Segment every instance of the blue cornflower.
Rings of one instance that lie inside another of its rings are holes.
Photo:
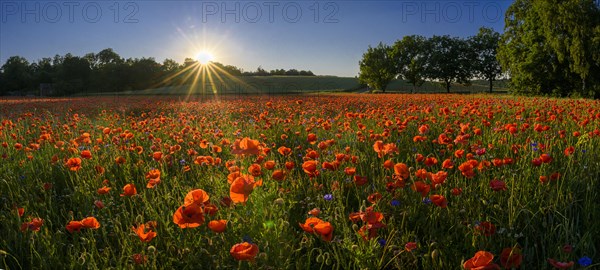
[[[432,200],[431,202],[431,199],[427,198],[425,198],[421,201],[425,204],[431,204]]]
[[[592,264],[592,259],[586,256],[583,257],[582,257],[578,260],[578,264],[582,266],[582,267],[586,267]]]
[[[396,200],[393,200],[389,203],[393,206],[399,206],[400,205],[400,201]]]
[[[244,236],[243,236],[242,240],[244,241],[242,242],[247,242],[251,244],[253,243],[252,240],[252,238],[250,236],[246,235]]]
[[[332,194],[326,194],[325,196],[324,194],[324,199],[327,201],[331,201],[333,198]]]
[[[379,239],[378,242],[381,247],[384,247],[386,244],[387,243],[385,239]]]

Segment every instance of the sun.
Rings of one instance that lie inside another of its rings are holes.
[[[204,51],[200,51],[196,56],[196,60],[201,64],[206,64],[210,62],[211,61],[213,61],[214,57],[210,52]]]

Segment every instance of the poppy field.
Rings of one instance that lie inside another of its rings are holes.
[[[325,95],[255,96],[223,96],[210,99],[148,96],[33,99],[8,98],[0,102],[0,269],[406,269],[593,269],[600,266],[600,195],[600,101],[479,95],[399,95],[333,94]]]

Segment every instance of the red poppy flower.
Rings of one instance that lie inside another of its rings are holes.
[[[442,208],[446,208],[448,203],[445,197],[441,195],[433,195],[429,197],[431,198],[430,199],[433,203]]]
[[[328,222],[326,222],[316,217],[311,217],[306,219],[304,224],[299,224],[301,228],[305,231],[309,233],[315,233],[321,236],[322,239],[326,241],[331,241],[333,233],[333,226]]]
[[[554,268],[559,269],[566,269],[571,268],[574,264],[574,262],[572,261],[566,262],[562,262],[554,260],[555,259],[548,258],[547,260]]]
[[[403,163],[398,163],[394,165],[394,173],[402,178],[402,179],[407,180],[409,177],[409,170],[407,165]]]
[[[204,214],[202,208],[196,204],[191,204],[188,206],[180,206],[174,214],[173,217],[173,222],[181,228],[194,228],[199,226],[204,223]]]
[[[239,177],[231,184],[230,189],[230,197],[234,203],[245,203],[248,199],[253,190],[257,186],[262,186],[262,180],[254,181],[254,177],[245,175]]]
[[[307,160],[309,161],[305,161],[302,166],[303,171],[310,177],[312,178],[319,175],[319,171],[317,169],[318,164],[317,161],[311,160]]]
[[[120,194],[120,196],[132,196],[137,194],[137,192],[136,188],[134,184],[128,184],[123,187],[124,194]]]
[[[475,229],[481,233],[485,236],[490,236],[496,233],[496,228],[494,224],[490,222],[484,221],[482,222],[481,222],[475,226]]]
[[[253,140],[249,138],[246,137],[241,140],[236,140],[233,145],[233,148],[232,153],[238,155],[254,155],[258,156],[261,152],[261,149],[260,144],[258,140]]]
[[[79,158],[71,158],[66,162],[66,166],[72,171],[78,171],[80,168],[81,170],[81,159]]]
[[[217,233],[223,233],[226,229],[227,220],[213,220],[208,223],[208,225],[209,229],[214,232]]]
[[[512,248],[504,248],[501,253],[500,258],[500,263],[503,267],[507,269],[514,268],[519,268],[522,262],[523,257],[521,253],[521,251],[519,247],[516,247]]]
[[[259,249],[257,245],[246,242],[236,244],[230,249],[230,253],[233,258],[237,260],[248,261],[254,261],[255,258],[259,252]]]
[[[491,189],[494,191],[505,191],[507,190],[506,183],[500,180],[494,179],[495,180],[491,180],[489,184]]]
[[[145,224],[142,224],[137,227],[132,227],[132,230],[138,235],[139,239],[143,242],[149,242],[158,235],[153,231],[152,228],[149,228],[149,230]],[[147,233],[146,230],[146,229],[148,229]]]
[[[474,255],[475,256],[464,262],[463,267],[467,270],[490,270],[495,269],[493,270],[498,270],[501,268],[496,264],[492,263],[494,256],[492,253],[485,251],[479,251]]]

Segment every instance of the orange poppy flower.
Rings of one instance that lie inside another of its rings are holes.
[[[34,218],[29,222],[24,222],[21,226],[21,231],[25,231],[29,230],[35,232],[39,231],[41,227],[43,224],[43,219],[39,218]]]
[[[307,140],[310,144],[315,144],[317,140],[317,136],[315,134],[311,133],[309,135],[308,133]]]
[[[243,243],[239,243],[234,245],[230,250],[230,253],[233,258],[237,260],[248,261],[254,261],[255,258],[259,252],[259,249],[257,245],[252,243],[244,242]]]
[[[429,197],[431,198],[430,199],[433,203],[442,208],[446,208],[448,203],[445,197],[441,195],[433,195]]]
[[[338,169],[339,165],[340,165],[339,162],[335,161],[333,162],[323,162],[322,164],[322,168],[328,170],[334,171]]]
[[[427,195],[430,191],[430,185],[424,183],[420,181],[416,181],[411,187],[414,191],[421,193],[421,194],[422,197],[426,197]]]
[[[161,152],[154,152],[152,155],[153,159],[156,161],[160,161],[162,159],[163,153]]]
[[[148,230],[146,233],[146,229],[147,229],[145,224],[142,224],[137,227],[133,226],[132,229],[138,236],[142,242],[149,242],[158,235],[153,231],[152,228],[148,228]]]
[[[86,159],[91,159],[92,157],[92,155],[90,151],[88,150],[83,150],[80,154],[81,158]]]
[[[317,217],[321,212],[319,208],[314,208],[308,212],[308,214],[313,216]]]
[[[259,155],[261,152],[260,144],[258,140],[253,140],[251,139],[246,137],[241,140],[236,140],[233,145],[233,148],[232,153],[238,155]]]
[[[375,193],[370,194],[367,198],[368,201],[373,204],[377,203],[382,197],[382,196],[379,192],[375,192]]]
[[[261,167],[259,164],[253,163],[248,169],[248,171],[252,176],[257,177],[261,175],[262,174]]]
[[[287,175],[287,173],[283,170],[274,170],[271,176],[274,180],[279,181],[283,181]]]
[[[271,160],[269,160],[264,163],[264,165],[265,169],[269,170],[273,170],[274,169],[276,164],[275,161]]]
[[[470,162],[464,162],[458,167],[461,172],[462,175],[468,178],[473,178],[471,177],[475,176],[474,167]]]
[[[199,226],[204,223],[204,216],[203,209],[199,205],[195,204],[191,204],[188,206],[180,206],[176,211],[173,216],[173,222],[181,228],[194,228]]]
[[[153,188],[158,184],[159,184],[161,179],[160,178],[161,174],[160,170],[156,169],[153,169],[145,175],[145,178],[149,180],[146,187],[149,188]]]
[[[501,268],[496,264],[492,263],[494,256],[492,253],[485,251],[479,251],[474,255],[475,256],[464,262],[463,267],[467,270],[487,270],[498,269],[498,270]]]
[[[103,187],[98,189],[97,192],[100,195],[108,194],[111,188],[107,187],[108,186],[103,186]]]
[[[191,205],[201,206],[208,202],[210,198],[210,196],[204,190],[200,189],[196,189],[187,193],[184,199],[184,206],[187,207]]]
[[[403,163],[398,163],[394,165],[394,173],[402,178],[402,179],[407,180],[409,177],[409,170],[407,165]]]
[[[88,217],[81,220],[81,221],[83,228],[96,229],[100,228],[100,224],[95,217]]]
[[[245,203],[248,199],[253,190],[257,186],[262,186],[262,180],[254,181],[254,177],[244,175],[239,177],[231,184],[230,189],[230,197],[234,203]]]
[[[84,227],[81,221],[70,221],[66,226],[67,231],[71,233],[75,232],[79,232]]]
[[[216,233],[223,233],[226,229],[227,220],[213,220],[208,223],[208,225],[209,229]]]
[[[318,165],[317,161],[311,160],[307,160],[309,161],[305,161],[302,166],[303,171],[310,177],[312,178],[319,175],[319,171],[317,169],[317,165]]]
[[[126,161],[126,159],[124,157],[120,156],[116,158],[115,161],[117,164],[121,165],[125,163]]]
[[[323,240],[327,241],[331,241],[333,234],[333,226],[328,222],[326,222],[316,217],[311,217],[306,219],[304,224],[300,223],[299,224],[302,229],[306,232],[311,233],[315,233],[321,236]]]
[[[444,171],[440,171],[438,172],[430,175],[431,177],[432,184],[436,185],[435,186],[444,184],[447,178],[448,173]]]
[[[66,162],[66,166],[72,171],[78,171],[80,168],[81,170],[81,159],[79,158],[71,158]]]
[[[292,149],[284,146],[282,146],[278,148],[278,151],[281,155],[286,156],[291,154],[292,153]]]
[[[295,163],[292,161],[287,161],[285,164],[285,166],[287,170],[291,170],[295,167]]]
[[[356,172],[356,168],[354,167],[347,167],[344,169],[344,173],[349,176],[351,176],[355,174]]]
[[[120,194],[121,197],[126,196],[132,196],[137,194],[137,192],[136,188],[134,184],[128,184],[123,187],[124,194]]]

